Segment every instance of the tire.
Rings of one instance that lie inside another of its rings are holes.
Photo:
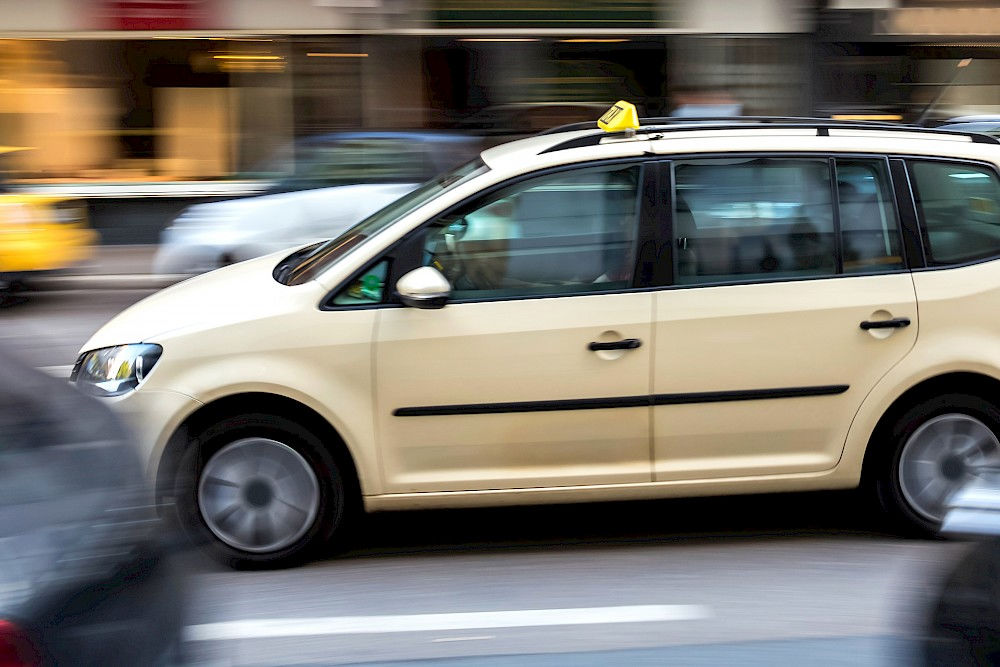
[[[973,394],[950,393],[926,399],[906,409],[881,437],[873,438],[874,458],[866,468],[877,499],[893,524],[905,532],[928,536],[936,533],[940,527],[948,497],[976,474],[977,468],[982,465],[993,466],[1000,464],[1000,410],[993,404]]]
[[[337,537],[344,535],[349,513],[349,498],[341,466],[327,448],[308,430],[286,418],[258,413],[227,417],[205,428],[193,440],[182,458],[175,484],[175,495],[180,523],[194,542],[205,545],[213,556],[230,566],[240,568],[268,568],[285,567],[302,563]]]

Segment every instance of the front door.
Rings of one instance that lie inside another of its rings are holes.
[[[376,337],[377,432],[387,493],[480,490],[642,482],[651,480],[649,408],[652,293],[632,291],[643,165],[633,163],[574,169],[521,180],[441,217],[419,233],[424,264],[437,268],[452,282],[452,299],[443,309],[386,308],[380,311]]]

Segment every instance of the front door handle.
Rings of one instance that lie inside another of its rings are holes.
[[[609,342],[589,342],[588,349],[592,351],[630,349],[635,349],[641,346],[641,340],[632,338]]]
[[[873,321],[862,321],[859,327],[863,330],[893,328],[902,328],[910,325],[911,322],[909,318],[903,317],[885,320]]]

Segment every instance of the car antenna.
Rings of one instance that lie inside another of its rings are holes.
[[[959,61],[949,81],[943,86],[939,92],[923,111],[916,121],[916,125],[921,125],[925,120],[928,115],[938,103],[948,90],[954,83],[963,68],[967,67],[972,62],[973,58],[966,58]]]

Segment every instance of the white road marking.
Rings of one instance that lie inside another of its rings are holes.
[[[455,642],[468,641],[487,640],[494,639],[496,635],[483,635],[479,636],[451,637],[438,638],[431,640],[432,643]]]
[[[250,619],[194,625],[186,627],[186,638],[191,641],[236,640],[240,639],[290,637],[317,635],[364,634],[463,630],[491,628],[532,627],[697,620],[711,617],[708,607],[701,605],[636,605],[630,606],[521,610],[401,615],[349,616],[297,618]]]

